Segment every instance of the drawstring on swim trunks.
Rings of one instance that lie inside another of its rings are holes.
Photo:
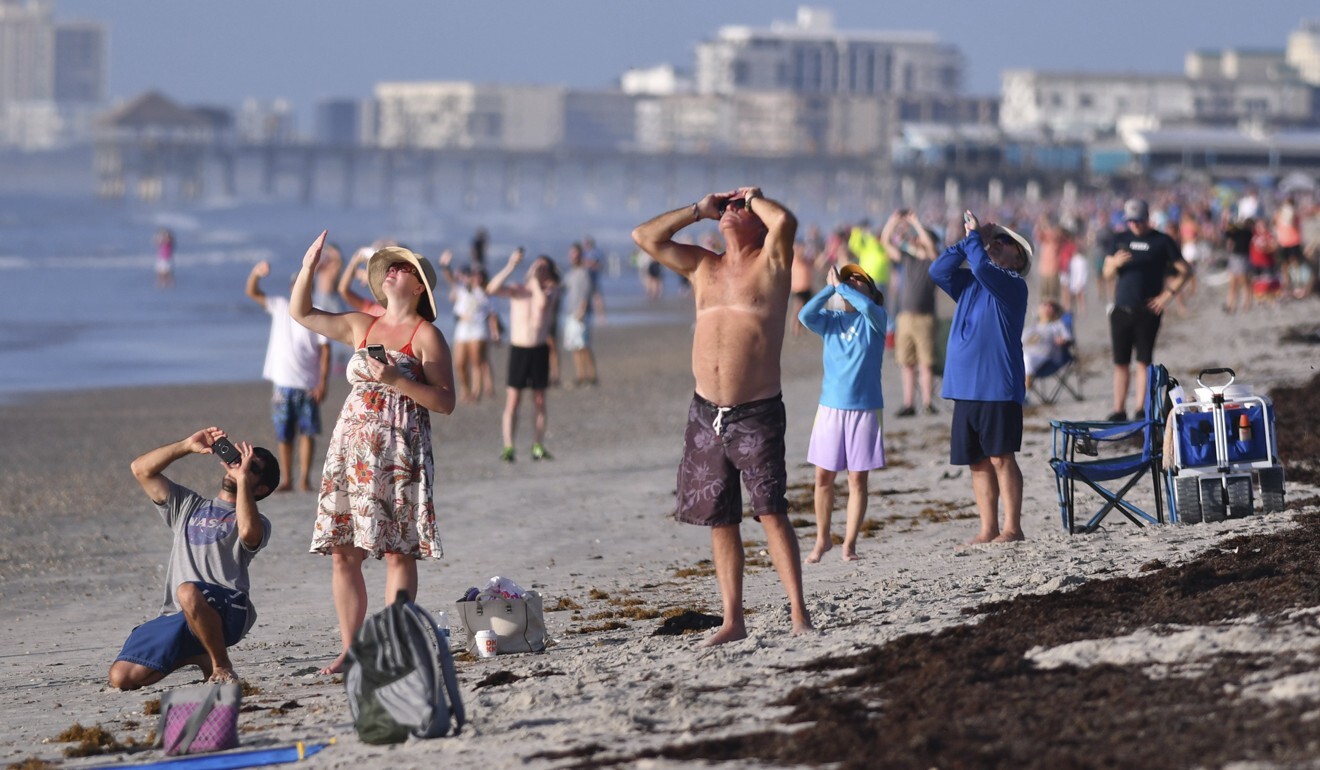
[[[723,419],[726,414],[733,411],[734,407],[716,407],[716,415],[712,423],[713,430],[716,436],[722,436],[723,428]]]

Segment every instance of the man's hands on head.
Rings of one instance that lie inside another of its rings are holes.
[[[698,216],[703,219],[719,219],[722,214],[723,207],[727,206],[727,202],[737,196],[738,190],[732,190],[727,192],[709,193],[697,202],[697,208]]]

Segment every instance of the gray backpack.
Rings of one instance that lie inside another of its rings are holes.
[[[424,609],[408,600],[406,593],[401,591],[394,603],[367,619],[350,647],[344,679],[351,713],[358,735],[363,742],[377,744],[402,742],[411,734],[419,738],[442,737],[460,731],[465,719],[455,668],[446,637],[441,634],[432,618]]]

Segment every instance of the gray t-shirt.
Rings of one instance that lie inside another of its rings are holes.
[[[182,583],[198,581],[222,586],[249,594],[248,565],[257,552],[266,546],[270,538],[271,524],[265,516],[258,514],[263,530],[262,543],[255,549],[250,549],[242,543],[238,533],[236,510],[233,504],[214,498],[208,499],[171,481],[167,500],[156,507],[165,522],[174,532],[174,539],[166,576],[161,615],[179,612],[174,590]],[[256,618],[256,612],[249,599],[248,624],[245,630],[250,629]]]
[[[578,309],[585,301],[586,305],[585,316],[589,318],[593,315],[594,309],[592,303],[596,289],[591,271],[585,266],[578,266],[570,269],[563,278],[563,296],[562,307],[565,313],[572,315],[576,315]]]

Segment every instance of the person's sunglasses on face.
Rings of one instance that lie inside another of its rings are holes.
[[[736,210],[741,210],[745,208],[747,202],[743,199],[740,198],[736,199],[726,199],[719,202],[719,211],[721,215],[729,208],[733,208]]]

